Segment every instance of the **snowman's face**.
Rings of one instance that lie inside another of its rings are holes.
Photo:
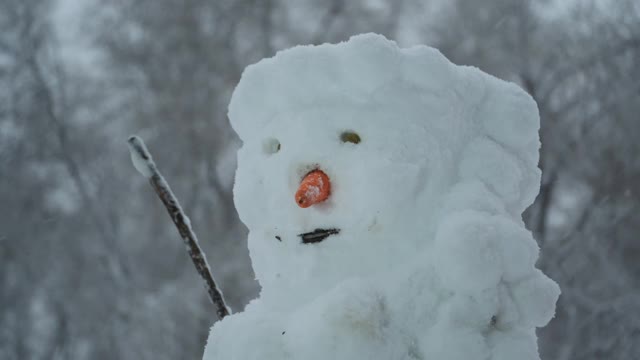
[[[444,158],[427,122],[405,121],[403,117],[410,115],[382,108],[353,106],[340,108],[333,106],[313,109],[273,119],[249,138],[243,138],[244,144],[239,153],[235,189],[235,202],[241,218],[250,230],[249,245],[255,273],[263,288],[263,299],[270,292],[292,291],[291,298],[311,298],[350,276],[368,275],[402,263],[404,258],[416,253],[430,237],[431,225],[440,197],[447,190],[442,188],[445,170],[440,162]],[[304,208],[295,197],[306,174],[314,170],[321,170],[330,180],[330,194],[326,200]]]

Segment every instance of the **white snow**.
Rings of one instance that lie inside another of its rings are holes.
[[[145,145],[137,136],[131,136],[129,139],[128,144],[130,152],[130,156],[133,164],[137,171],[142,175],[147,178],[149,178],[153,176],[155,165],[152,158]],[[148,157],[147,159],[143,158],[141,151]]]
[[[539,252],[535,241],[521,220],[522,211],[531,204],[539,189],[538,148],[539,119],[536,104],[522,89],[470,67],[455,66],[435,49],[423,46],[402,49],[382,36],[368,34],[354,37],[345,43],[295,47],[247,68],[233,95],[228,115],[244,144],[239,151],[234,196],[239,215],[249,229],[249,248],[256,276],[262,287],[261,295],[243,311],[214,324],[205,351],[204,360],[295,359],[484,359],[493,360],[538,359],[535,330],[552,319],[560,288],[534,267]],[[327,201],[305,208],[297,206],[294,196],[304,175],[316,168],[325,172],[331,180],[331,194]],[[319,229],[341,230],[318,243],[304,244],[298,235]],[[362,140],[359,144],[343,143],[340,138],[344,131],[356,132]]]

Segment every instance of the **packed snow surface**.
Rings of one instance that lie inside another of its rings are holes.
[[[136,136],[131,136],[128,141],[128,144],[130,152],[130,156],[133,164],[137,171],[143,176],[147,178],[151,178],[153,176],[156,166],[151,156],[144,143],[141,139]]]
[[[230,122],[243,141],[238,157],[234,196],[239,215],[250,231],[248,242],[254,269],[262,288],[261,294],[241,312],[214,324],[203,356],[207,360],[276,360],[350,359],[533,360],[539,358],[535,328],[543,326],[554,316],[555,303],[560,293],[558,286],[535,267],[539,249],[530,232],[525,229],[520,215],[533,201],[539,190],[538,141],[539,118],[536,104],[524,90],[470,67],[456,66],[435,49],[424,46],[402,49],[380,35],[358,35],[343,43],[293,47],[247,68],[233,95],[229,111]],[[331,193],[327,201],[302,209],[293,198],[304,176],[314,169],[322,170],[331,180]],[[322,241],[304,242],[302,234],[334,228]],[[360,143],[345,141],[345,131],[360,135]]]

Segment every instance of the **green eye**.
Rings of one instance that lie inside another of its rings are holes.
[[[360,136],[356,133],[352,131],[344,131],[340,136],[341,141],[344,143],[348,143],[357,144],[361,142],[361,140]]]
[[[268,138],[263,144],[263,149],[266,154],[274,154],[276,153],[280,150],[281,146],[280,142],[277,139],[273,138]]]

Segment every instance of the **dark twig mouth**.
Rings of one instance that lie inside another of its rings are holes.
[[[302,240],[302,243],[307,244],[318,243],[330,236],[338,234],[341,231],[338,229],[315,229],[314,231],[306,233],[301,234],[297,235],[300,236]]]

